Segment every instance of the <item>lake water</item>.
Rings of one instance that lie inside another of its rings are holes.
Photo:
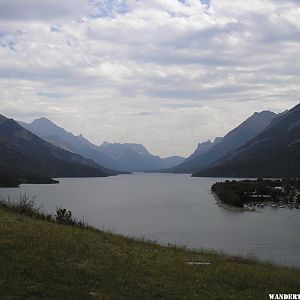
[[[58,205],[72,211],[75,216],[87,220],[89,224],[95,226],[131,236],[143,237],[155,240],[163,244],[169,243],[187,246],[193,248],[207,248],[221,251],[236,255],[254,255],[262,260],[272,261],[287,265],[300,266],[300,210],[292,209],[278,209],[267,207],[260,209],[258,213],[248,212],[234,212],[216,205],[214,197],[210,192],[210,188],[213,183],[222,179],[204,178],[193,178],[188,175],[176,174],[135,174],[104,178],[60,179],[60,184],[54,185],[23,185],[19,188],[0,189],[0,195],[15,197],[25,192],[30,196],[36,195],[38,202],[43,205],[45,211],[53,213]]]

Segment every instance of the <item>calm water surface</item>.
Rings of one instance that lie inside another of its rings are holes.
[[[207,248],[224,251],[236,255],[254,255],[261,259],[300,267],[300,210],[292,209],[276,209],[269,207],[259,209],[260,213],[246,212],[235,212],[217,206],[213,196],[210,192],[211,185],[221,179],[205,178],[193,178],[188,175],[158,174],[135,174],[104,178],[60,179],[60,185],[23,185],[19,188],[13,189],[0,189],[0,195],[5,196],[9,195],[13,197],[25,192],[30,196],[36,195],[38,202],[44,206],[44,210],[52,213],[58,205],[72,211],[75,216],[86,219],[91,225],[128,235],[150,238],[164,244],[173,243],[194,248]]]

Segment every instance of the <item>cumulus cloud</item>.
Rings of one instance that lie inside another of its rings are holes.
[[[38,1],[0,0],[0,98],[2,113],[26,121],[44,114],[73,132],[84,134],[94,142],[100,143],[105,140],[120,142],[137,142],[145,144],[155,154],[167,155],[176,154],[189,155],[200,141],[223,135],[255,111],[269,109],[277,112],[287,109],[299,101],[300,63],[297,58],[300,51],[300,5],[298,1],[258,0],[249,1],[237,0],[213,0],[209,1],[189,0],[113,0]]]

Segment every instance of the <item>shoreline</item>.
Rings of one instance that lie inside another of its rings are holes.
[[[220,207],[236,212],[243,212],[258,213],[258,211],[256,210],[252,211],[245,208],[236,207],[232,205],[222,202],[216,194],[217,193],[211,192],[215,200],[215,204]]]

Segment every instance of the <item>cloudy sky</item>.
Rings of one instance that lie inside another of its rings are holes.
[[[2,114],[23,121],[30,121],[37,117],[44,116],[76,134],[81,133],[95,143],[100,144],[104,141],[117,142],[142,142],[152,153],[160,155],[189,155],[199,142],[223,135],[256,111],[267,110],[279,112],[291,107],[299,102],[300,88],[300,0],[294,0],[126,0],[9,0],[0,0],[0,102]]]

